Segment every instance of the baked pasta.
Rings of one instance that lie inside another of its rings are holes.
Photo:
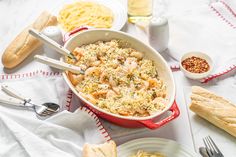
[[[161,111],[166,107],[166,84],[159,78],[156,67],[153,61],[148,59],[145,59],[143,53],[131,48],[123,47],[124,43],[118,40],[112,40],[107,42],[99,41],[95,43],[81,46],[74,49],[73,54],[77,58],[76,62],[68,57],[66,60],[67,62],[78,66],[85,71],[84,75],[73,74],[69,72],[68,76],[78,92],[87,100],[106,111],[124,116],[132,116],[141,117],[148,116]]]

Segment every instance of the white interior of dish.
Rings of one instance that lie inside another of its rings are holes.
[[[140,120],[144,120],[153,118],[167,111],[172,105],[174,101],[175,97],[175,86],[173,76],[171,71],[168,65],[161,55],[157,52],[154,49],[133,37],[127,34],[122,32],[104,29],[97,29],[95,30],[90,30],[76,34],[72,38],[68,40],[64,46],[69,50],[72,51],[77,47],[82,45],[87,44],[93,43],[100,40],[103,41],[109,41],[113,39],[120,39],[120,40],[128,42],[132,48],[133,48],[144,53],[146,58],[150,59],[154,61],[156,65],[158,70],[157,70],[160,77],[165,83],[167,86],[167,95],[168,103],[166,108],[162,111],[147,117],[141,117],[123,116],[111,113],[103,110],[92,104],[85,99],[81,96],[80,95],[73,86],[70,81],[67,77],[65,73],[63,75],[66,81],[74,93],[86,103],[90,104],[91,105],[95,108],[100,111],[111,115],[117,117],[125,119]]]

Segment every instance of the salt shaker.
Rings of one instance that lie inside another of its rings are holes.
[[[148,37],[150,45],[159,52],[162,52],[168,48],[169,36],[169,31],[168,20],[166,18],[162,17],[155,17],[151,19],[149,25],[149,30]]]
[[[48,37],[55,41],[56,42],[61,45],[63,44],[62,32],[61,31],[58,27],[54,26],[49,26],[45,28],[42,32],[42,34],[43,34]],[[44,51],[46,55],[47,56],[54,59],[58,59],[62,56],[58,53],[54,51],[56,50],[53,50],[46,45],[44,45]]]

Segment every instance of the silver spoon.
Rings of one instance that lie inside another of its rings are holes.
[[[37,105],[31,102],[26,102],[31,105],[32,105],[32,107],[36,113],[37,115],[44,116],[50,115],[59,111],[60,108],[59,105],[51,102],[44,103],[41,105]],[[26,103],[25,105],[27,105]]]
[[[13,105],[18,106],[32,107],[36,113],[37,115],[44,116],[50,115],[59,111],[60,107],[59,105],[54,103],[48,102],[41,105],[40,105],[33,103],[31,99],[25,98],[20,94],[18,93],[7,85],[4,84],[1,86],[3,91],[9,95],[8,97],[7,95],[1,96],[0,101],[1,102]]]
[[[56,42],[45,35],[41,33],[34,29],[30,28],[29,31],[30,34],[42,42],[47,45],[51,48],[55,50],[57,52],[74,60],[77,61],[76,57],[68,50],[61,45],[60,45]],[[79,74],[84,74],[84,72],[80,67],[69,64],[44,56],[39,55],[35,55],[34,57],[36,61],[37,61],[50,66],[58,69],[71,71],[71,72]]]
[[[51,103],[45,103],[41,105],[37,105],[24,101],[21,100],[13,97],[11,97],[7,95],[1,95],[0,100],[1,103],[9,104],[14,106],[23,107],[32,107],[37,115],[41,116],[45,116],[50,115],[57,112],[55,111],[57,110],[52,110],[48,107],[57,106],[57,104]]]
[[[45,35],[41,33],[34,29],[30,28],[29,30],[29,34],[30,34],[39,40],[53,49],[57,51],[56,52],[60,53],[61,54],[67,56],[72,59],[77,60],[75,56],[68,50],[61,45],[60,45],[56,42],[51,39]]]

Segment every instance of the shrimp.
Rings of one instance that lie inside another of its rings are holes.
[[[117,95],[113,90],[109,90],[106,95],[106,97],[107,99],[115,97]]]
[[[159,80],[155,78],[149,78],[148,80],[149,84],[149,88],[153,88],[162,89],[166,87],[164,86],[163,85],[163,81],[161,80]]]
[[[98,91],[94,92],[93,91],[92,96],[97,99],[102,98],[106,98],[106,96],[108,92],[107,90],[102,90]]]
[[[125,59],[126,58],[122,56],[118,56],[117,59],[119,62],[124,63]]]
[[[92,63],[97,61],[97,56],[93,56],[91,57],[90,57],[88,61],[91,66],[91,62]]]
[[[84,64],[82,64],[78,63],[80,64],[76,66],[78,66],[83,70],[85,71],[87,68],[88,67]]]
[[[115,69],[119,66],[119,64],[118,60],[113,60],[111,65],[109,65]]]
[[[164,109],[167,103],[165,99],[161,97],[158,97],[153,100],[152,101],[153,104],[155,104],[155,107],[159,109],[162,108],[160,109]]]
[[[149,82],[147,81],[143,81],[142,84],[142,89],[146,89],[145,90],[149,88]]]
[[[153,88],[158,86],[158,80],[155,78],[150,78],[149,80],[148,78],[149,88]]]
[[[70,72],[68,72],[68,76],[72,84],[75,86],[80,82],[83,80],[84,80],[84,75],[76,75]]]
[[[92,62],[88,65],[93,66],[97,66],[102,63],[100,62],[102,61],[96,60],[98,61],[90,61]]]
[[[112,77],[111,75],[109,78],[109,83],[111,87],[116,87],[117,85],[117,84]]]
[[[157,88],[155,89],[156,97],[160,97],[165,98],[166,96],[166,88],[164,87],[160,89]]]
[[[133,112],[126,109],[118,109],[117,112],[121,115],[125,116],[129,116],[133,114],[129,112]]]
[[[129,116],[130,115],[128,111],[120,110],[116,111],[121,115],[125,116]]]
[[[136,109],[136,112],[140,115],[145,116],[149,116],[150,114],[146,111],[147,110],[140,107]]]
[[[77,60],[81,60],[80,59],[83,55],[84,52],[82,51],[84,50],[78,47],[76,47],[74,51],[73,52],[73,53],[75,56]]]
[[[143,53],[135,51],[134,51],[132,52],[131,52],[130,56],[133,57],[134,57],[140,60],[143,58]]]
[[[93,75],[98,76],[101,74],[101,69],[98,67],[92,67],[88,68],[85,72],[85,77]]]
[[[99,81],[103,83],[108,83],[109,81],[109,77],[106,71],[105,70],[101,73]]]
[[[120,66],[118,68],[117,66],[116,73],[116,77],[121,77],[119,78],[123,77],[126,77],[128,72],[127,69],[124,68]]]
[[[143,73],[141,73],[140,76],[142,79],[147,80],[149,77],[147,74]]]
[[[80,95],[87,100],[93,104],[97,104],[98,100],[93,97],[92,95],[88,94],[84,94],[81,92],[80,91]]]
[[[126,69],[131,72],[136,68],[137,68],[138,65],[136,61],[132,58],[127,58],[125,62],[124,63],[125,69]]]
[[[112,87],[112,89],[116,94],[120,94],[120,90],[119,87]]]
[[[135,83],[136,84],[131,83],[130,86],[132,88],[136,90],[147,90],[149,86],[149,82],[147,81],[142,80]]]
[[[131,116],[135,114],[133,113],[137,112],[131,107],[123,107],[125,106],[122,107],[117,109],[117,111],[120,115],[127,116]]]

